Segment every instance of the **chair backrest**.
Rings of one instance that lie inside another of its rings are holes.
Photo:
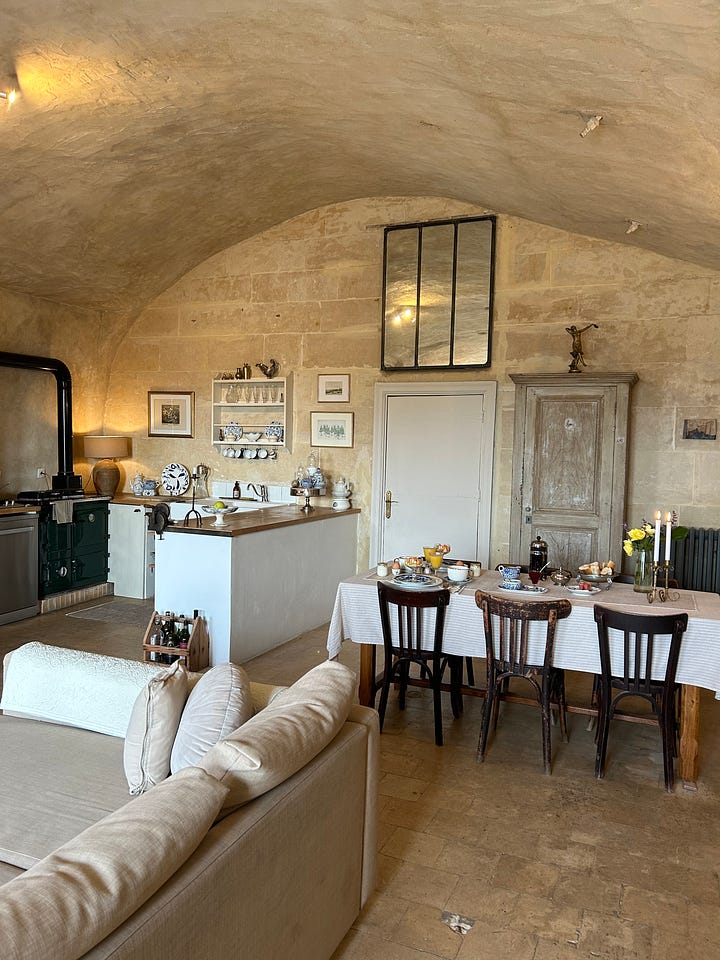
[[[386,655],[391,653],[396,656],[418,658],[430,651],[440,653],[442,648],[445,614],[450,598],[450,593],[447,588],[413,591],[395,587],[389,582],[377,581],[381,622]],[[423,635],[424,623],[423,612],[430,607],[436,611],[434,627],[431,634],[431,639]],[[393,633],[393,622],[397,630]]]
[[[488,663],[489,668],[494,664],[500,672],[523,677],[528,666],[541,666],[545,668],[551,666],[556,625],[558,620],[566,618],[572,610],[569,600],[524,600],[499,597],[477,590],[475,597],[477,606],[482,610]],[[529,648],[529,624],[541,621],[547,623],[543,664],[531,663],[528,658]]]
[[[688,625],[688,613],[661,615],[625,613],[599,605],[594,605],[594,616],[597,626],[602,676],[607,679],[612,678],[616,687],[620,681],[624,690],[633,695],[649,697],[651,692],[651,684],[656,687],[663,682],[669,693],[674,684],[682,637]],[[655,637],[669,636],[670,640],[664,677],[653,681],[652,668],[655,646]],[[615,669],[611,658],[610,630],[615,630],[622,634],[622,673],[617,668],[620,659],[615,658]]]

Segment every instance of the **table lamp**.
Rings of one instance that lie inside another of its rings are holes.
[[[128,438],[123,436],[98,436],[84,436],[84,451],[86,459],[93,459],[98,460],[92,471],[92,479],[96,490],[99,495],[113,497],[118,487],[120,480],[120,471],[114,460],[128,456]]]

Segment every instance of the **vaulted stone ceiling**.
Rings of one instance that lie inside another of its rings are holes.
[[[398,0],[393,4],[353,0],[5,0],[0,7],[0,71],[17,72],[23,97],[8,110],[0,103],[0,285],[59,301],[123,312],[135,310],[204,258],[269,226],[324,203],[377,195],[435,195],[451,197],[592,236],[634,244],[714,268],[720,267],[720,98],[720,17],[716,0]],[[592,115],[602,115],[600,126],[583,139],[578,135]],[[630,235],[624,234],[631,219],[644,225]]]

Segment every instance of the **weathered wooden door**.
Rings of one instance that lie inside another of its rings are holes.
[[[515,438],[513,458],[513,497],[511,513],[510,560],[528,562],[530,542],[539,534],[548,544],[549,564],[575,570],[583,563],[613,559],[620,570],[626,483],[626,461],[629,390],[638,377],[634,374],[585,374],[513,375],[516,386]]]

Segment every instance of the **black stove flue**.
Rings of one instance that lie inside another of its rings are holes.
[[[62,361],[55,359],[0,351],[0,366],[5,366],[24,369],[33,369],[51,373],[55,376],[57,387],[57,400],[58,472],[52,479],[52,494],[58,494],[48,499],[62,499],[69,497],[82,496],[82,477],[74,473],[72,446],[72,384],[69,369]],[[49,491],[29,491],[30,494],[43,495]],[[20,502],[33,503],[45,502],[41,500],[26,500]]]

